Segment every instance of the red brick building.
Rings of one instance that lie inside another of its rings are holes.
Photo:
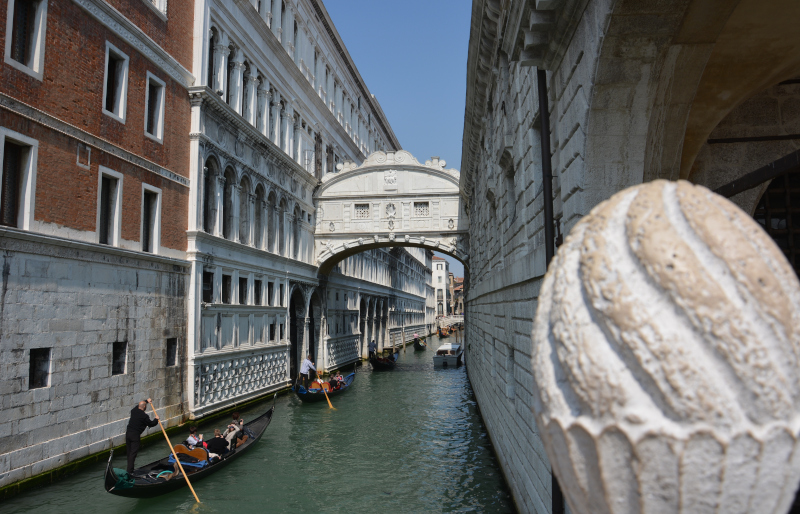
[[[0,390],[6,400],[0,408],[0,442],[0,465],[0,487],[58,466],[108,446],[109,437],[121,444],[130,408],[141,398],[152,397],[161,410],[161,417],[177,423],[184,410],[183,377],[185,353],[187,266],[185,259],[189,188],[189,155],[190,107],[187,89],[195,83],[191,70],[194,1],[188,0],[6,0],[6,9],[0,8],[0,47],[5,53],[0,69],[0,243],[3,262],[3,284],[0,311],[0,359],[7,364],[0,372]]]

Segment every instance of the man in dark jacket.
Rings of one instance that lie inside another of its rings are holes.
[[[155,418],[151,420],[145,412],[148,404],[152,402],[149,397],[146,401],[140,401],[137,406],[131,410],[131,415],[126,432],[127,464],[127,471],[129,474],[133,472],[135,459],[140,447],[140,436],[146,428],[157,426],[159,419],[156,413]]]

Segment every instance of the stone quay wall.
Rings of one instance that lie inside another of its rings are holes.
[[[183,420],[187,402],[185,391],[186,367],[186,309],[184,298],[187,289],[188,267],[183,261],[4,228],[0,230],[0,256],[2,260],[2,289],[0,295],[0,361],[7,363],[0,368],[0,487],[22,480],[122,443],[130,411],[139,400],[151,397],[166,425],[175,426]],[[50,375],[47,387],[28,388],[31,349],[50,348]],[[112,354],[115,341],[127,343],[124,373],[112,375]],[[168,339],[177,340],[176,365],[166,366]]]

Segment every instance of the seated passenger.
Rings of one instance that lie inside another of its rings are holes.
[[[218,458],[228,452],[229,445],[227,440],[223,437],[221,432],[219,429],[215,429],[215,437],[207,442],[207,449],[209,453],[210,457],[214,457]]]
[[[205,447],[205,442],[203,442],[203,434],[197,434],[197,426],[190,426],[189,430],[190,434],[186,441],[187,445],[190,450],[198,446]]]
[[[227,427],[223,435],[228,442],[230,444],[237,435],[236,434],[242,430],[243,424],[243,420],[239,418],[239,413],[235,411],[232,415],[233,418],[231,422]]]

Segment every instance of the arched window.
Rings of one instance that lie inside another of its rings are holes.
[[[275,245],[275,239],[276,229],[275,225],[276,207],[276,196],[274,192],[270,192],[268,196],[267,205],[267,251],[274,253],[276,252]]]
[[[294,259],[299,259],[300,239],[300,229],[302,212],[298,206],[295,206],[294,214],[293,219],[293,244],[292,255]]]
[[[235,186],[235,174],[232,168],[228,168],[225,173],[225,179],[223,191],[223,237],[227,239],[232,239],[233,235],[233,219],[234,213],[233,190]]]
[[[250,222],[249,215],[250,193],[251,190],[249,178],[245,176],[242,180],[240,186],[239,211],[239,241],[243,244],[250,244]]]
[[[215,159],[209,158],[206,162],[204,169],[203,186],[203,230],[208,233],[213,233],[216,210],[216,188],[215,181],[219,169]]]
[[[254,227],[255,238],[254,241],[254,246],[259,249],[263,248],[264,211],[264,188],[260,183],[256,188],[255,200]]]

